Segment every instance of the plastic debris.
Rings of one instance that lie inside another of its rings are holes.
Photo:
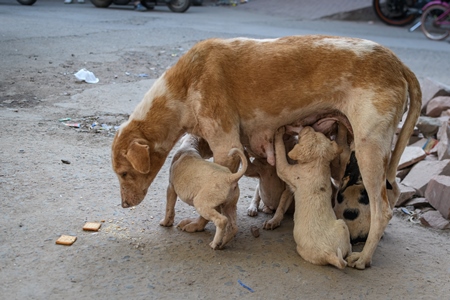
[[[74,74],[77,79],[81,81],[84,81],[88,83],[94,84],[99,82],[99,79],[91,72],[83,68],[76,73]]]
[[[62,122],[70,121],[72,119],[70,118],[62,118],[57,121]]]
[[[421,222],[420,221],[418,213],[414,212],[411,211],[404,207],[401,207],[401,211],[405,214],[409,215],[409,216],[408,220],[413,223],[417,224]]]
[[[128,115],[118,116],[113,116],[107,115],[105,116],[89,116],[78,118],[73,118],[68,122],[63,122],[62,120],[60,124],[76,129],[79,132],[83,132],[100,133],[109,135],[113,135],[120,128],[119,124],[123,123],[129,117]]]
[[[246,285],[240,280],[238,278],[238,282],[240,285],[248,290],[253,293],[254,291],[253,289]]]
[[[433,138],[428,138],[427,141],[423,147],[423,150],[428,154],[430,154],[431,150],[437,145],[439,141]]]
[[[404,207],[401,207],[401,211],[406,214],[408,215],[412,215],[413,213]]]
[[[101,126],[104,130],[108,130],[112,128],[112,126],[105,124],[101,124]]]
[[[66,123],[63,125],[69,126],[67,127],[80,128],[81,126],[81,124],[79,123]]]
[[[98,123],[97,122],[93,122],[90,127],[90,129],[93,129],[98,126]]]

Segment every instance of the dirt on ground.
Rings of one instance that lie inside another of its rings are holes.
[[[52,61],[41,55],[31,55],[0,74],[0,189],[1,193],[0,212],[0,294],[2,299],[124,299],[234,299],[238,298],[273,299],[445,299],[450,289],[450,248],[449,231],[434,230],[408,221],[406,216],[396,213],[387,228],[373,257],[372,267],[362,271],[349,268],[342,270],[329,266],[316,266],[306,262],[296,253],[292,234],[293,224],[292,215],[287,215],[279,228],[272,231],[262,230],[262,224],[273,216],[260,212],[257,217],[247,217],[247,208],[253,195],[257,180],[244,177],[240,182],[241,193],[238,209],[238,234],[223,250],[213,251],[208,245],[215,233],[215,226],[209,222],[204,232],[185,233],[175,227],[167,228],[158,225],[165,213],[165,193],[167,185],[170,156],[150,188],[146,199],[138,206],[128,209],[121,208],[118,181],[111,168],[110,149],[116,127],[125,121],[157,77],[176,61],[193,42],[115,53],[117,60],[110,60],[111,53],[80,56],[68,52]],[[92,84],[77,81],[73,74],[79,70],[84,65],[100,79],[100,83]],[[198,216],[193,208],[178,200],[176,208],[175,223],[184,218]],[[60,235],[74,235],[78,238],[71,247],[54,244]],[[87,221],[103,223],[98,233],[83,231],[82,227]],[[259,226],[260,237],[254,237],[249,229],[253,226]]]

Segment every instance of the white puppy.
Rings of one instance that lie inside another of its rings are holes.
[[[277,131],[275,142],[277,172],[280,178],[289,184],[294,192],[295,203],[294,224],[294,236],[297,246],[297,251],[302,258],[314,264],[321,265],[331,264],[341,269],[346,268],[347,262],[343,259],[351,253],[351,248],[349,232],[347,226],[343,220],[337,220],[331,204],[332,195],[330,162],[339,155],[342,151],[338,145],[310,127],[304,127],[300,133],[298,144],[287,154],[290,158],[297,161],[297,165],[289,165],[284,154],[285,150],[283,140],[284,128]]]

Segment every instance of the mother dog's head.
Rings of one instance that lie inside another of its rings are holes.
[[[121,128],[116,134],[112,144],[112,167],[118,177],[120,184],[122,207],[126,208],[137,205],[145,198],[148,188],[151,184],[164,163],[169,151],[159,149],[155,142],[147,139],[136,130],[133,131],[128,128]]]

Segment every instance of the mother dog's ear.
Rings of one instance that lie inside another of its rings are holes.
[[[139,173],[146,174],[150,172],[150,163],[149,146],[138,141],[133,141],[129,146],[126,154],[125,155],[127,159],[131,164],[133,168],[139,172]]]

